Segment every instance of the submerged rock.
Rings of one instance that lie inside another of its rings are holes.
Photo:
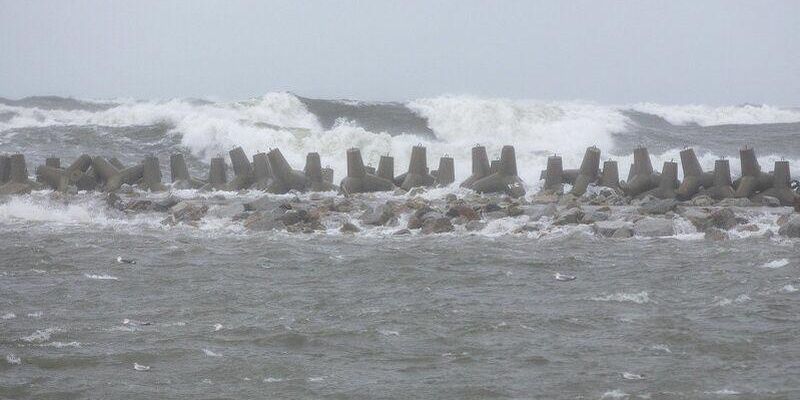
[[[595,233],[601,236],[608,237],[614,236],[616,232],[622,230],[630,232],[633,226],[633,224],[629,222],[620,220],[613,220],[611,221],[598,221],[593,224],[593,228]]]
[[[636,236],[649,237],[658,237],[675,235],[674,225],[672,220],[660,218],[645,217],[639,220],[634,223],[633,231]]]

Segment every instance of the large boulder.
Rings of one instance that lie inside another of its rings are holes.
[[[720,208],[712,211],[710,215],[711,217],[711,222],[713,226],[720,229],[727,230],[731,229],[737,225],[738,223],[735,213],[731,209],[727,208]]]
[[[652,200],[641,204],[638,210],[641,214],[662,215],[668,213],[666,212],[674,211],[678,203],[675,199],[662,199],[660,200]]]
[[[560,225],[577,224],[582,218],[584,214],[580,208],[575,207],[564,210],[558,213],[555,217],[554,225]]]
[[[385,225],[396,218],[393,206],[388,203],[374,208],[370,208],[361,215],[360,219],[365,225],[380,226]]]
[[[612,220],[610,221],[598,221],[593,224],[593,229],[595,233],[601,236],[607,237],[611,237],[618,231],[622,229],[631,230],[634,226],[629,222],[621,220]]]
[[[424,223],[422,227],[422,234],[440,233],[451,232],[454,230],[454,227],[448,218],[444,217],[435,218],[427,219]]]
[[[646,217],[635,222],[633,229],[635,236],[652,237],[671,236],[675,234],[673,221],[669,219]]]
[[[782,236],[793,238],[800,238],[800,215],[796,215],[791,217],[788,221],[781,226],[778,233]]]

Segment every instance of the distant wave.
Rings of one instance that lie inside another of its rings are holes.
[[[627,108],[637,111],[658,116],[675,125],[696,124],[702,126],[711,126],[736,124],[743,125],[759,124],[790,123],[800,122],[800,111],[788,108],[782,108],[766,105],[757,105],[723,106],[717,107],[702,105],[663,105],[651,103],[638,103]]]

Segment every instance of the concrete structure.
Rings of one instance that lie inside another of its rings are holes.
[[[215,157],[210,160],[210,166],[207,184],[203,186],[204,190],[227,190],[227,166],[223,157]]]
[[[304,174],[307,180],[306,184],[306,188],[311,191],[328,191],[335,190],[334,186],[326,181],[324,179],[322,172],[321,162],[319,153],[312,152],[307,154],[306,163],[304,170]]]
[[[543,190],[554,192],[561,192],[563,185],[563,164],[562,157],[555,155],[547,157],[547,169],[543,171],[542,178],[545,180]]]
[[[427,163],[426,148],[418,145],[412,148],[412,152],[408,170],[400,186],[405,190],[409,190],[415,187],[428,187],[434,185],[436,179],[431,175],[429,173]]]
[[[600,179],[600,185],[606,187],[607,187],[619,190],[619,174],[618,165],[617,161],[609,160],[604,162],[602,172]]]
[[[340,192],[344,194],[349,194],[373,192],[384,191],[392,191],[395,187],[394,183],[390,180],[373,175],[366,172],[361,155],[360,150],[356,148],[347,149],[347,176],[340,182]]]
[[[490,175],[490,166],[485,146],[478,145],[472,148],[471,158],[472,172],[471,176],[461,183],[460,187],[471,188],[474,183],[475,182]]]
[[[261,152],[254,155],[252,164],[253,172],[253,178],[254,182],[251,188],[258,190],[262,190],[266,191],[273,182],[273,177],[268,158],[266,153]]]
[[[634,197],[658,187],[660,179],[660,175],[654,172],[647,148],[643,147],[634,149],[634,163],[631,167],[627,181],[620,183],[620,187],[626,195]]]
[[[66,191],[69,185],[69,177],[64,169],[46,165],[37,167],[36,174],[37,181],[54,190],[63,192]]]
[[[772,184],[772,176],[762,172],[759,164],[755,155],[754,149],[746,147],[740,150],[740,156],[742,176],[737,182],[734,197],[739,198],[750,197],[759,192],[768,189]]]
[[[133,185],[143,178],[144,174],[144,166],[142,163],[120,170],[118,173],[107,180],[104,187],[106,191],[117,191],[123,184]]]
[[[668,161],[663,163],[661,174],[658,183],[658,187],[649,191],[648,193],[656,197],[663,199],[675,199],[677,195],[676,190],[679,186],[678,173],[678,164],[673,161]]]
[[[448,156],[444,156],[440,158],[439,166],[436,173],[435,183],[436,186],[447,186],[453,183],[455,180],[454,159]]]
[[[142,164],[143,168],[143,173],[140,187],[151,192],[158,192],[163,191],[167,188],[162,184],[162,175],[158,158],[152,155],[148,155],[144,160]]]
[[[170,154],[170,175],[173,188],[180,189],[197,189],[204,186],[205,182],[190,176],[186,162],[183,154],[178,153]]]
[[[0,185],[4,184],[8,182],[10,178],[10,158],[6,155],[0,155]]]
[[[120,170],[115,167],[103,157],[99,156],[94,156],[96,157],[92,157],[92,167],[101,185],[103,185],[107,182],[113,177],[118,174]]]
[[[777,198],[783,206],[794,206],[798,200],[798,194],[790,187],[791,181],[790,166],[788,161],[776,161],[774,166],[772,184],[769,188],[754,196],[754,200],[760,201],[764,196],[769,196]]]
[[[323,180],[329,184],[333,185],[334,179],[334,171],[332,167],[326,166],[326,167],[322,169],[322,172]]]
[[[725,159],[715,160],[714,181],[712,186],[706,190],[706,194],[716,200],[721,200],[725,198],[730,198],[734,196],[734,191],[731,177],[729,161]]]
[[[478,180],[471,185],[472,189],[480,193],[505,193],[512,197],[520,197],[525,195],[524,184],[517,174],[517,167],[514,147],[507,145],[502,148],[501,153],[501,157],[497,172]]]
[[[594,146],[587,148],[577,176],[575,179],[571,193],[576,196],[582,196],[586,191],[589,184],[597,181],[599,174],[599,167],[601,152],[597,147]]]
[[[681,150],[680,156],[684,174],[684,178],[676,193],[678,198],[682,200],[688,200],[698,193],[701,188],[710,188],[714,183],[714,175],[703,171],[695,153],[692,148]]]
[[[59,169],[61,168],[60,162],[60,158],[56,157],[47,157],[45,161],[45,166],[54,168]]]
[[[119,170],[125,169],[126,168],[119,159],[115,157],[112,157],[108,159],[109,163]]]
[[[229,151],[229,153],[234,173],[234,179],[229,184],[229,189],[235,191],[249,188],[254,182],[254,175],[251,163],[250,162],[244,151],[241,147],[237,147]]]
[[[273,182],[268,189],[271,193],[282,194],[286,193],[291,190],[306,191],[306,183],[307,179],[303,173],[299,171],[293,170],[282,154],[279,149],[273,149],[267,154],[273,177]]]
[[[376,175],[382,178],[390,181],[394,181],[394,158],[390,156],[386,155],[387,156],[381,156],[380,158]]]
[[[32,190],[37,188],[39,186],[29,180],[28,173],[25,160],[24,155],[18,153],[10,156],[8,163],[8,181],[0,187],[0,194],[19,194],[28,193]]]

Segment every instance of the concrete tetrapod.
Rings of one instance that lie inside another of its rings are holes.
[[[28,173],[25,160],[24,155],[18,153],[9,156],[8,181],[0,187],[0,194],[17,194],[30,193],[31,190],[38,187],[35,183],[30,181],[28,177]]]
[[[477,145],[471,149],[471,175],[459,185],[464,188],[471,188],[473,184],[477,181],[490,175],[490,166],[486,149],[484,146]]]
[[[435,181],[435,186],[447,186],[451,184],[455,181],[454,162],[454,158],[447,156],[442,156],[440,160]]]
[[[404,190],[409,190],[415,187],[427,187],[432,186],[435,182],[435,178],[429,174],[427,163],[426,148],[418,145],[413,147],[410,161],[408,171],[401,185]]]
[[[54,190],[63,192],[66,191],[69,185],[69,179],[66,170],[59,168],[45,165],[37,167],[36,174],[37,181],[46,185]]]
[[[657,187],[647,192],[660,199],[676,199],[676,190],[679,186],[678,175],[678,164],[673,161],[668,161],[663,164],[661,173]]]
[[[98,156],[94,156],[92,159],[92,167],[101,185],[105,184],[113,177],[119,173],[119,170],[107,161],[104,157]]]
[[[519,197],[524,196],[525,192],[524,184],[517,174],[515,151],[513,146],[507,145],[502,148],[501,153],[500,165],[498,167],[498,171],[477,181],[472,185],[472,189],[480,193],[505,193],[512,197]]]
[[[705,191],[712,198],[716,200],[721,200],[725,198],[730,198],[734,196],[734,192],[731,177],[729,160],[725,159],[715,160],[714,177],[714,181],[712,186]]]
[[[146,156],[142,164],[143,168],[143,173],[140,187],[151,192],[158,192],[163,191],[167,188],[162,184],[162,175],[158,158],[154,155]]]
[[[323,180],[328,183],[328,184],[333,185],[334,179],[334,172],[333,168],[327,166],[324,168],[322,168],[322,172]]]
[[[305,191],[307,179],[303,173],[299,171],[293,170],[278,148],[270,150],[268,154],[268,158],[273,177],[273,182],[268,189],[271,193],[280,194],[284,194],[292,190]]]
[[[306,185],[307,189],[311,191],[330,191],[335,189],[333,185],[325,181],[323,177],[320,156],[317,152],[312,152],[307,154],[306,163],[304,170],[304,173],[307,180]]]
[[[210,160],[210,165],[208,179],[207,183],[200,189],[204,190],[227,190],[227,166],[223,157],[215,157]]]
[[[0,155],[0,185],[4,184],[8,182],[10,178],[10,157],[6,155]]]
[[[376,175],[382,178],[390,181],[394,181],[394,157],[388,156],[381,156],[380,158]]]
[[[47,157],[45,161],[45,166],[54,168],[59,169],[61,168],[60,162],[60,158],[56,157]]]
[[[683,200],[690,200],[701,188],[710,188],[714,182],[714,174],[703,172],[702,168],[693,149],[689,148],[681,151],[680,156],[684,174],[684,178],[676,192],[678,199]]]
[[[761,191],[769,188],[772,184],[773,179],[770,175],[762,172],[759,164],[755,155],[754,149],[746,147],[740,150],[740,156],[742,176],[739,180],[734,193],[734,197],[739,198],[747,197],[748,198]]]
[[[253,170],[248,158],[241,147],[237,147],[229,151],[229,155],[231,160],[232,166],[234,173],[234,179],[230,182],[228,186],[230,190],[235,191],[246,189],[252,185],[253,181]]]
[[[121,188],[122,184],[132,185],[136,184],[144,175],[144,166],[142,163],[123,169],[106,181],[105,186],[105,191],[115,191]],[[160,177],[160,170],[159,175]]]
[[[597,147],[594,146],[587,148],[580,167],[579,172],[574,182],[571,193],[576,196],[582,196],[586,191],[590,183],[594,183],[597,179],[599,174],[599,167],[601,152]]]
[[[253,176],[254,182],[251,187],[258,190],[267,190],[273,182],[273,177],[268,158],[266,153],[261,152],[253,155],[253,160],[252,164],[253,168]]]
[[[108,159],[108,161],[109,163],[119,170],[125,169],[126,168],[119,159],[115,157],[112,157]]]
[[[205,182],[190,176],[184,156],[180,153],[174,153],[170,155],[170,172],[172,184],[172,187],[178,189],[198,189],[205,185]]]
[[[564,174],[562,156],[553,155],[548,157],[547,162],[547,168],[543,172],[541,177],[545,180],[543,190],[558,193],[562,192],[563,186],[563,172]]]
[[[344,194],[365,193],[369,192],[388,191],[395,189],[394,183],[390,180],[373,175],[366,172],[361,155],[360,150],[356,148],[351,148],[347,150],[347,176],[340,182],[340,192]]]
[[[600,179],[600,186],[607,187],[615,189],[619,189],[619,176],[618,165],[617,161],[609,160],[604,162],[603,167],[602,173]]]
[[[783,206],[791,206],[795,205],[799,195],[790,187],[791,179],[789,161],[776,161],[774,166],[773,175],[773,183],[771,187],[754,196],[754,200],[760,200],[765,196],[771,196],[777,198]]]
[[[629,174],[628,181],[620,182],[620,187],[626,195],[633,197],[653,189],[658,186],[660,179],[660,175],[654,172],[647,148],[643,147],[634,149],[634,161]]]

